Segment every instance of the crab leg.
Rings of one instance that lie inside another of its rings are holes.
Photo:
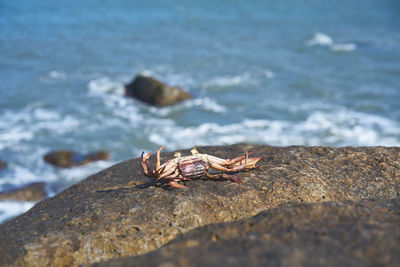
[[[159,173],[163,173],[158,177],[157,176],[157,180],[168,176],[172,174],[176,171],[176,165],[171,165],[167,164],[172,160],[169,161],[165,164],[164,164],[162,168],[162,172]]]
[[[231,160],[229,159],[224,159],[210,155],[207,155],[207,158],[213,163],[215,163],[224,166],[230,165],[243,161],[245,158],[254,153],[255,152],[249,152],[251,153],[246,153],[246,155],[237,157]]]
[[[247,157],[251,155],[255,152],[246,152],[246,155],[237,157],[231,160],[228,160],[229,164],[227,165],[229,165],[239,162],[243,161],[245,159],[247,162],[249,159],[253,159],[251,158]]]
[[[256,157],[254,158],[248,158],[247,160],[247,164],[245,166],[244,170],[247,170],[259,167],[261,167],[261,165],[257,166],[256,165],[257,162],[263,158],[261,157]],[[237,165],[238,167],[243,165],[243,163],[241,162],[237,162],[239,163],[236,163],[229,167],[234,167],[234,169]]]
[[[244,164],[235,166],[230,167],[232,168],[225,167],[216,163],[211,163],[210,166],[211,167],[218,170],[229,172],[234,172],[245,169],[246,168],[248,159],[248,153],[246,153],[245,160]]]
[[[173,173],[167,176],[163,177],[165,179],[177,179],[179,176],[180,175],[178,170],[176,169]]]
[[[150,156],[151,152],[149,152],[144,156],[143,157],[144,152],[142,152],[141,157],[141,166],[143,171],[145,175],[152,178],[153,176],[154,178],[154,173],[155,172],[151,171],[149,162],[148,160]]]
[[[157,173],[160,167],[160,154],[161,150],[165,147],[163,146],[161,146],[157,151],[157,155],[156,167],[155,169]]]
[[[215,179],[221,179],[221,178],[229,180],[233,182],[240,183],[244,182],[243,181],[242,178],[239,177],[235,175],[229,175],[224,173],[216,174],[210,174],[206,173],[206,175],[208,178]]]
[[[183,189],[187,189],[187,187],[183,185],[178,183],[179,180],[177,179],[178,180],[173,180],[168,183],[171,187],[176,188]]]

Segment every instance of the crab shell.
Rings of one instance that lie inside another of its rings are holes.
[[[177,166],[181,175],[186,178],[193,179],[199,178],[203,176],[208,172],[209,168],[209,164],[208,164],[206,156],[201,154],[196,154],[198,155],[194,155],[180,158],[180,159],[177,158],[173,160]]]

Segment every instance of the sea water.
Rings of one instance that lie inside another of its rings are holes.
[[[9,164],[0,173],[0,191],[9,190],[34,182],[45,182],[50,196],[96,172],[118,162],[139,156],[142,151],[154,151],[163,144],[170,151],[200,145],[223,145],[241,142],[279,146],[298,145],[349,146],[400,146],[400,1],[379,0],[324,1],[320,0],[242,1],[122,1],[26,1],[0,1],[0,157]],[[179,86],[195,95],[194,99],[170,107],[156,108],[125,97],[123,87],[138,74],[150,75],[169,84]],[[112,159],[70,169],[57,169],[43,162],[43,154],[60,149],[68,149],[86,153],[104,149],[110,151]],[[4,220],[30,208],[34,203],[0,202],[0,219]]]

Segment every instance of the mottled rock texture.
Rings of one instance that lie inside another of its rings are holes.
[[[1,192],[0,195],[0,201],[8,200],[23,201],[38,201],[46,197],[47,195],[45,188],[45,183],[41,182],[36,182],[38,183],[32,183],[22,187],[23,188],[19,188],[5,192]]]
[[[241,184],[225,181],[205,180],[187,181],[188,190],[169,190],[168,187],[138,186],[151,180],[141,173],[139,159],[128,160],[94,175],[53,197],[40,202],[28,212],[0,226],[0,265],[38,266],[36,265],[71,266],[83,263],[91,263],[118,257],[138,255],[151,251],[165,244],[179,235],[200,226],[212,223],[235,221],[288,202],[307,203],[327,201],[335,201],[373,199],[377,201],[399,198],[400,186],[400,148],[366,147],[361,148],[291,147],[276,147],[249,145],[234,145],[215,147],[198,147],[200,152],[214,155],[225,158],[232,158],[249,151],[256,151],[255,156],[262,156],[261,168],[237,174],[246,181]],[[162,162],[172,157],[174,153],[162,153]],[[150,162],[154,166],[154,156]]]
[[[382,203],[372,201],[350,202],[335,202],[296,204],[285,204],[237,222],[213,224],[196,229],[180,237],[157,250],[141,256],[122,258],[92,265],[97,267],[116,266],[166,266],[305,266],[400,266],[400,198]]]
[[[191,94],[178,87],[169,86],[151,77],[147,77],[142,75],[138,75],[131,83],[125,85],[125,95],[133,97],[150,105],[157,106],[166,106],[175,104],[188,99],[193,98]]]
[[[44,156],[44,160],[48,163],[53,165],[57,167],[67,168],[84,165],[94,161],[105,160],[109,160],[109,153],[106,151],[101,151],[95,152],[88,154],[82,154],[78,152],[67,150],[59,150],[61,151],[56,151],[48,153]]]

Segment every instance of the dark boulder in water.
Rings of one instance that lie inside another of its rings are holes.
[[[0,157],[0,170],[1,170],[6,167],[6,163],[3,161],[2,160]]]
[[[61,150],[59,151],[51,152],[45,155],[44,160],[48,163],[58,167],[67,168],[71,167],[84,165],[91,162],[95,161],[104,160],[109,160],[109,153],[106,151],[100,151],[88,154],[82,154],[74,151],[66,150]]]
[[[23,201],[38,201],[46,197],[47,195],[45,188],[45,183],[41,182],[36,182],[27,185],[21,188],[19,188],[5,192],[0,193],[0,201],[8,200]]]
[[[157,106],[166,106],[175,104],[194,97],[191,94],[178,87],[169,86],[151,77],[147,77],[142,75],[138,75],[131,83],[125,85],[125,95],[128,96],[133,97],[150,105]]]

